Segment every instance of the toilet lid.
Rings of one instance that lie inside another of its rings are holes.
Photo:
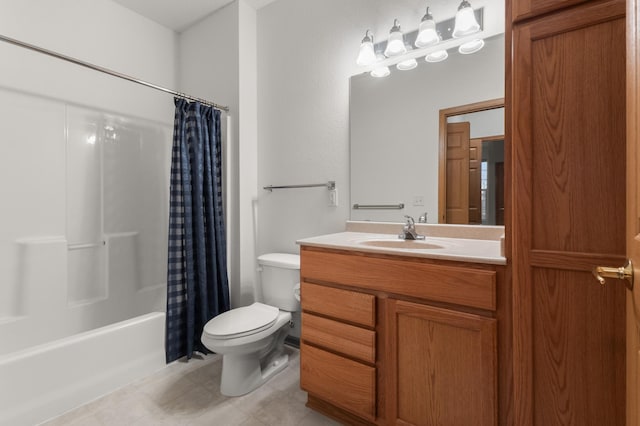
[[[249,306],[236,308],[221,314],[209,321],[204,327],[203,332],[212,337],[217,338],[229,338],[240,337],[256,333],[268,328],[275,322],[279,312],[278,308],[260,303],[255,303]]]

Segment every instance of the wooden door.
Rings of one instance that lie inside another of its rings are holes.
[[[386,361],[391,365],[386,369],[391,376],[392,399],[389,409],[389,424],[407,426],[465,425],[492,426],[497,425],[496,319],[410,302],[388,299],[387,324],[387,344],[390,355]]]
[[[636,0],[628,0],[627,5],[627,151],[627,207],[626,238],[627,255],[637,269],[640,264],[640,135],[640,22],[640,2]],[[627,348],[627,389],[626,426],[640,426],[640,346],[639,329],[640,319],[638,314],[640,310],[640,281],[636,275],[634,288],[632,292],[627,292],[627,322],[626,326]]]
[[[446,167],[446,223],[455,224],[467,224],[469,220],[469,156],[470,122],[461,122],[459,123],[447,123]]]
[[[471,139],[469,143],[469,224],[482,224],[482,218],[481,175],[482,153],[482,149],[483,139]]]
[[[625,420],[625,286],[600,287],[593,278],[590,271],[595,265],[624,264],[625,255],[625,177],[619,165],[625,164],[625,78],[625,1],[592,2],[513,26],[511,145],[512,159],[512,232],[514,387],[514,423],[519,426],[544,425],[622,425]]]

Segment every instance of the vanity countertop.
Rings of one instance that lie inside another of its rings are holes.
[[[347,231],[301,239],[296,242],[302,246],[310,246],[355,251],[437,259],[478,263],[505,265],[507,260],[503,255],[503,238],[489,239],[431,236],[427,232],[425,240],[413,242],[400,240],[396,234],[387,233]],[[420,248],[422,243],[427,248]],[[404,245],[410,246],[410,248],[401,247]]]

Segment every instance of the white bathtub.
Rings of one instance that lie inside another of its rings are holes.
[[[165,366],[164,341],[165,313],[155,312],[34,347],[0,356],[0,425],[35,425],[108,393],[130,382],[153,373]]]

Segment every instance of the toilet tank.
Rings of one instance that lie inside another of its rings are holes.
[[[296,254],[280,253],[270,253],[258,256],[258,261],[261,271],[261,280],[264,303],[286,311],[292,312],[299,311],[300,305],[294,294],[294,289],[300,280],[300,256]]]

